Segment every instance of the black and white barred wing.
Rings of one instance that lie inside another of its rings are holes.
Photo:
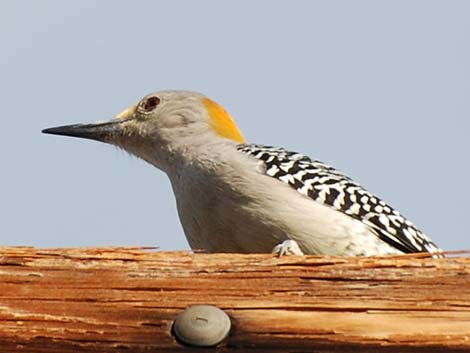
[[[316,201],[330,206],[336,210],[344,213],[368,225],[377,235],[384,242],[405,253],[424,252],[429,252],[433,253],[441,251],[431,240],[398,212],[345,175],[328,165],[298,153],[275,147],[252,144],[237,145],[238,150],[264,161],[267,174],[293,187],[300,193],[307,196]]]

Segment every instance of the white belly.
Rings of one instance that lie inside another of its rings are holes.
[[[236,175],[236,168],[231,175],[223,174],[223,176],[205,174],[191,173],[191,178],[182,178],[171,181],[175,192],[180,219],[189,243],[192,249],[203,249],[209,252],[237,252],[248,253],[271,252],[274,246],[287,239],[296,240],[304,254],[354,255],[371,255],[401,253],[378,238],[369,227],[362,222],[302,195],[287,185],[256,170],[255,165],[250,173]]]

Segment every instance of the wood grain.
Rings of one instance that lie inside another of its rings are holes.
[[[172,322],[178,313],[191,304],[215,304],[231,316],[232,330],[227,340],[211,351],[230,352],[470,352],[470,258],[462,257],[432,259],[417,255],[379,258],[311,256],[302,257],[292,256],[278,258],[269,254],[197,254],[186,252],[162,252],[140,248],[90,248],[40,249],[25,247],[0,247],[0,352],[156,352],[209,351],[181,346],[171,334]]]

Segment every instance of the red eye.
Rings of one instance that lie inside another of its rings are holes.
[[[160,102],[160,99],[156,96],[151,96],[153,97],[149,97],[145,102],[143,107],[146,112],[149,112],[153,110],[157,107]]]

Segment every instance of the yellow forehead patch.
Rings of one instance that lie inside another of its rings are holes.
[[[224,137],[241,143],[245,143],[245,140],[242,135],[240,131],[229,114],[225,110],[225,109],[215,102],[208,98],[203,98],[202,101],[208,112],[211,119],[211,124],[214,130],[220,135]]]
[[[134,105],[132,106],[120,113],[114,118],[117,120],[124,120],[130,118],[135,112],[137,108],[137,105]]]

